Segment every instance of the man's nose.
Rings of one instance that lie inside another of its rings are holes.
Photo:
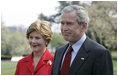
[[[68,28],[66,24],[64,24],[62,28],[64,29],[62,30],[66,30],[64,31],[68,30]]]

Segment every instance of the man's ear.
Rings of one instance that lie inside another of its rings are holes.
[[[82,31],[85,32],[87,28],[87,24],[88,23],[84,22],[82,27]]]

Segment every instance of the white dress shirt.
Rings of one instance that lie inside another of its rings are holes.
[[[76,43],[72,45],[73,50],[71,54],[71,60],[70,67],[72,63],[78,52],[86,38],[86,34],[84,34],[81,39],[76,42]],[[65,52],[63,57],[62,62],[63,63],[65,56],[70,46],[70,43],[69,45]]]

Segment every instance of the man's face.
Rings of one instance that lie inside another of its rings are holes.
[[[83,34],[82,30],[82,26],[79,25],[77,21],[77,16],[75,11],[71,11],[73,12],[67,12],[62,14],[61,19],[61,31],[63,36],[66,41],[68,41],[73,44],[74,43],[79,40],[82,36]]]

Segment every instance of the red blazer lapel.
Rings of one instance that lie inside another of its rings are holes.
[[[29,69],[33,76],[34,74],[34,66],[33,62],[28,62],[28,64],[26,65]]]
[[[29,70],[33,75],[34,73],[34,67],[33,60],[33,56],[32,58],[33,54],[32,56],[33,53],[31,53],[31,54],[24,59],[25,62],[27,62],[27,65],[26,65]]]
[[[48,65],[47,61],[48,62],[50,60],[51,56],[50,51],[49,53],[48,48],[42,56],[36,67],[35,72],[36,73],[39,69],[45,65]]]

